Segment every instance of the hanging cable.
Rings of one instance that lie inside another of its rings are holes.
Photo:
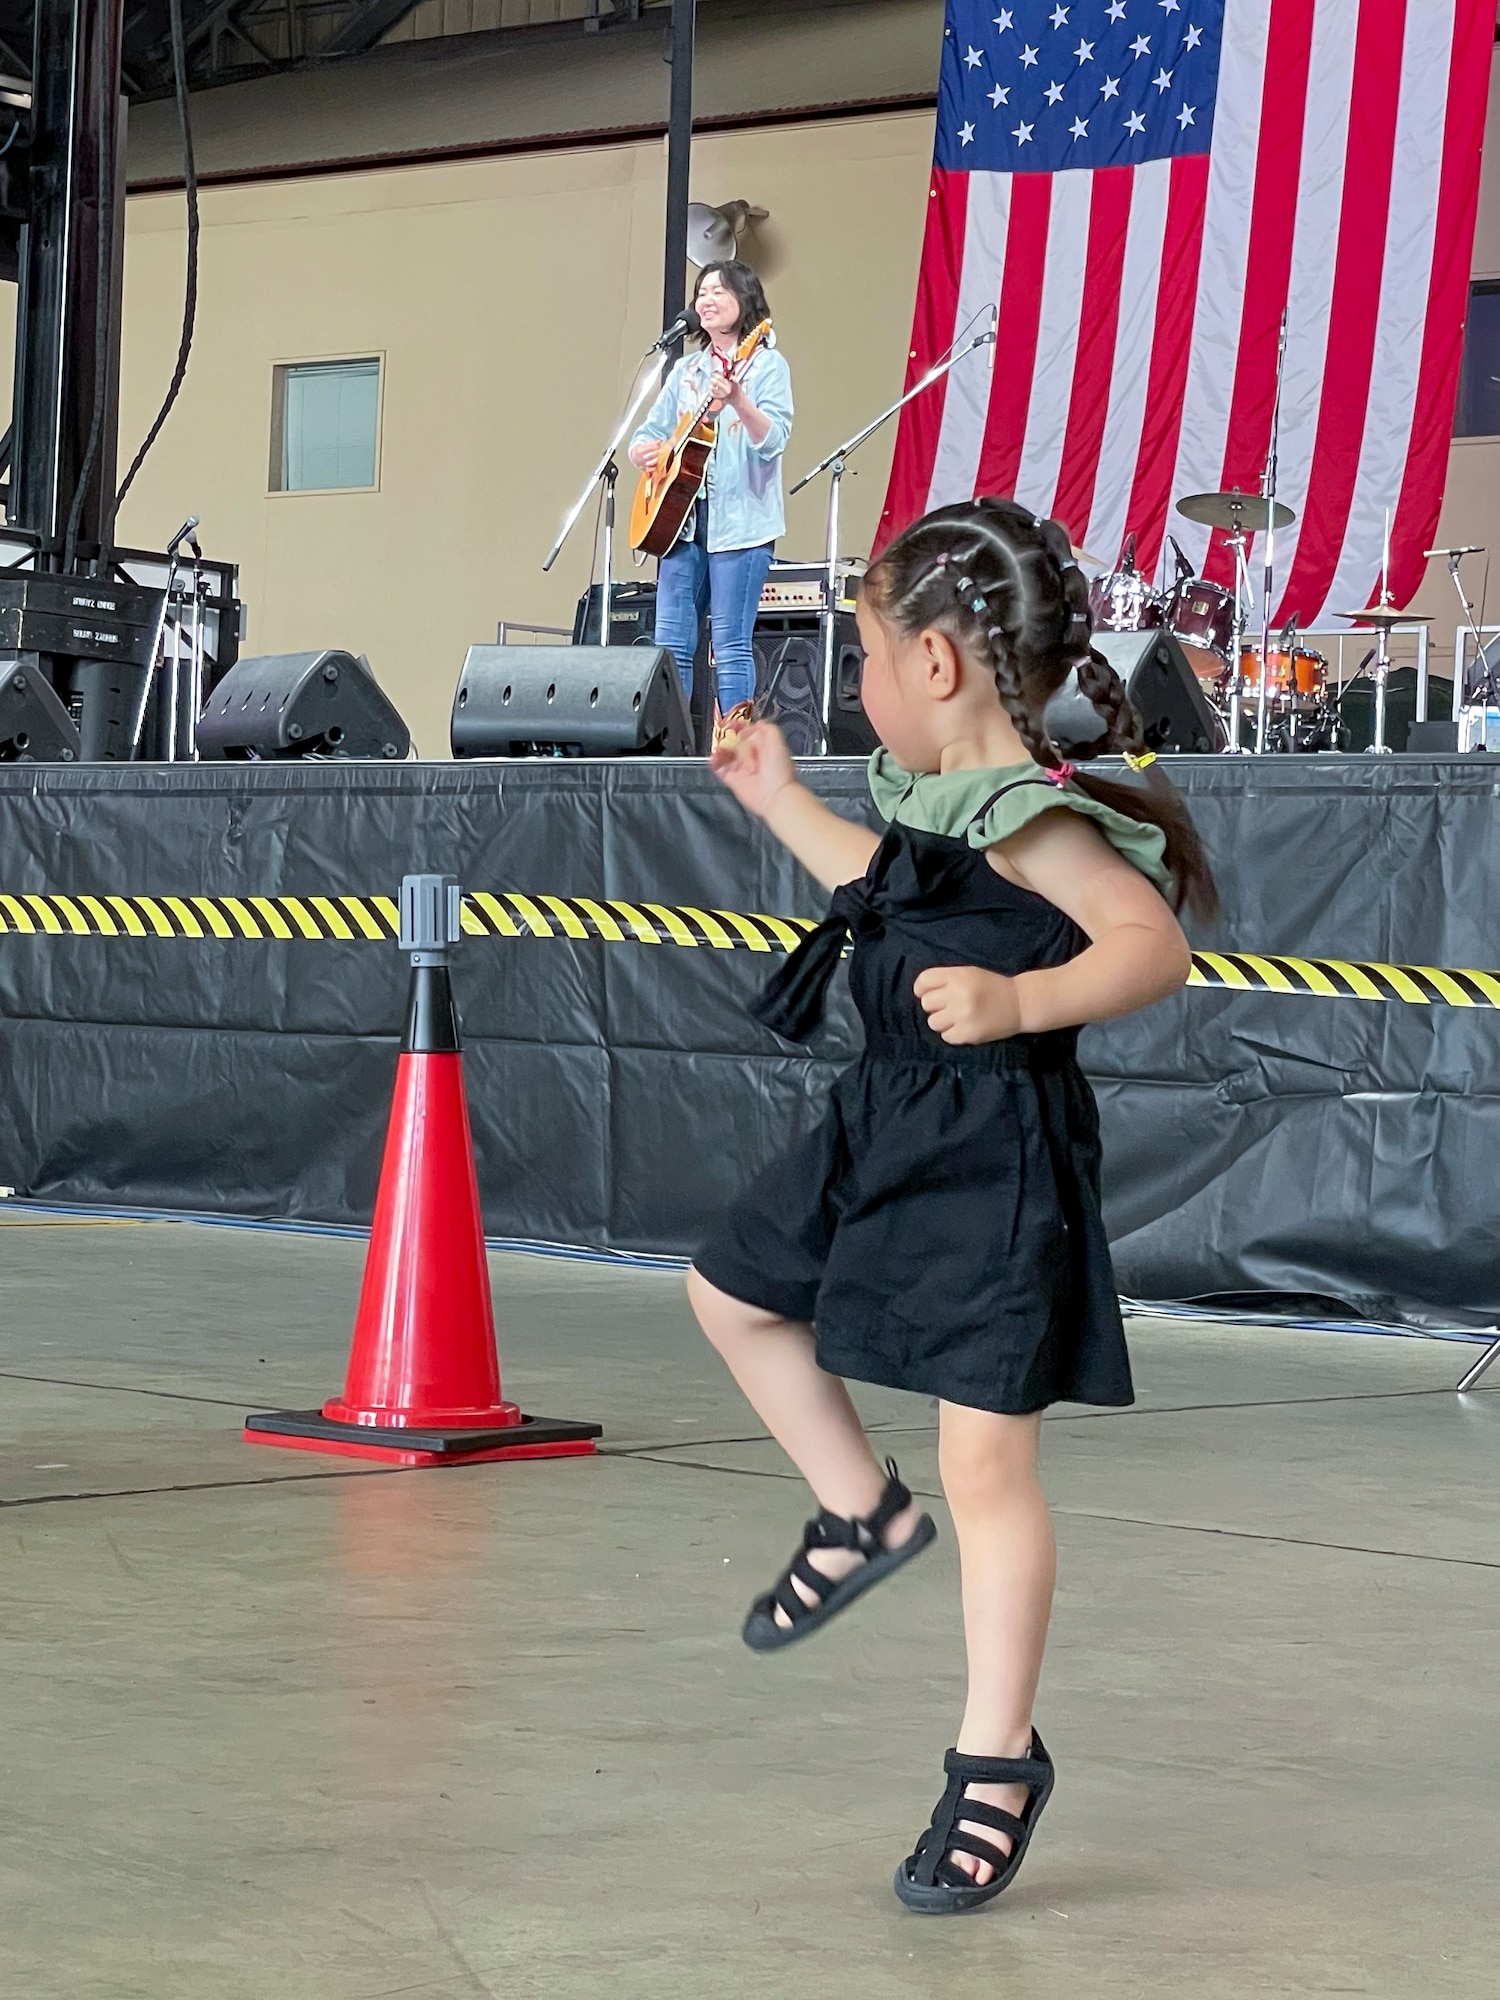
[[[193,339],[197,299],[199,252],[199,208],[198,187],[188,99],[188,82],[181,0],[169,0],[170,25],[175,93],[182,139],[187,220],[186,276],[182,330],[175,370],[161,407],[114,498],[101,538],[107,544],[112,542],[114,520],[136,476],[172,410],[184,381]]]

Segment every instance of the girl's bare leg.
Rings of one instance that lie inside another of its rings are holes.
[[[1000,1415],[944,1402],[940,1412],[940,1467],[959,1545],[968,1665],[968,1697],[956,1748],[975,1756],[1021,1757],[1030,1749],[1033,1706],[1047,1634],[1055,1577],[1055,1545],[1050,1514],[1037,1476],[1041,1414],[1022,1417]],[[971,1786],[968,1794],[1019,1814],[1028,1799],[1025,1786]],[[983,1884],[994,1878],[991,1866],[956,1850],[949,1858]],[[970,1830],[1006,1852],[1011,1844],[1005,1836],[975,1823]]]
[[[754,1308],[720,1291],[693,1269],[688,1278],[689,1300],[705,1334],[724,1359],[748,1400],[806,1479],[821,1507],[848,1519],[873,1513],[885,1489],[886,1475],[861,1424],[843,1381],[817,1367],[812,1327]],[[852,1550],[832,1549],[811,1552],[809,1562],[828,1576],[839,1578],[863,1560]],[[892,1520],[883,1536],[888,1547],[901,1545],[915,1529],[921,1510],[915,1502]],[[811,1603],[811,1593],[798,1584],[799,1595]],[[790,1622],[778,1606],[778,1622]]]

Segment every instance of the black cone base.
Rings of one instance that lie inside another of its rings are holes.
[[[244,1435],[248,1442],[346,1455],[409,1465],[452,1464],[520,1458],[592,1455],[603,1427],[596,1423],[524,1417],[518,1425],[446,1430],[368,1426],[331,1420],[316,1409],[255,1414],[245,1420]]]

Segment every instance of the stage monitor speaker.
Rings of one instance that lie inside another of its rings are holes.
[[[1158,753],[1210,753],[1224,748],[1224,728],[1207,702],[1176,638],[1165,630],[1095,633],[1092,644],[1116,670],[1140,719],[1147,747]],[[1079,691],[1072,673],[1044,711],[1048,733],[1064,754],[1086,753],[1101,738],[1105,726],[1098,710]]]
[[[822,736],[820,700],[823,643],[821,624],[815,611],[761,612],[752,636],[756,661],[756,695],[764,713],[779,724],[795,756],[819,755]],[[869,756],[878,741],[863,711],[860,690],[863,654],[852,613],[836,613],[834,656],[834,694],[830,724],[830,756]]]
[[[76,762],[80,756],[79,730],[44,674],[36,652],[0,656],[0,762]]]
[[[373,677],[367,661],[342,650],[319,651],[241,658],[215,688],[196,728],[197,748],[204,759],[265,760],[311,757],[404,760],[412,747],[408,729]]]
[[[640,646],[615,647],[478,645],[470,647],[452,706],[451,744],[454,757],[693,755],[693,737],[687,705],[671,653],[665,648]]]

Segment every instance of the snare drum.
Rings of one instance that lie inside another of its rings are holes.
[[[1179,641],[1196,677],[1205,683],[1219,680],[1231,660],[1236,618],[1235,593],[1201,578],[1189,578],[1178,584],[1167,601],[1164,623]]]
[[[1326,689],[1328,663],[1325,655],[1310,649],[1298,647],[1291,651],[1273,650],[1269,656],[1268,693],[1274,697],[1297,695],[1321,697]],[[1261,656],[1259,648],[1245,646],[1240,653],[1241,674],[1246,688],[1259,692],[1261,677]]]
[[[1163,603],[1145,576],[1131,568],[1095,579],[1089,587],[1089,604],[1093,627],[1095,631],[1134,632],[1157,628],[1163,623]]]

